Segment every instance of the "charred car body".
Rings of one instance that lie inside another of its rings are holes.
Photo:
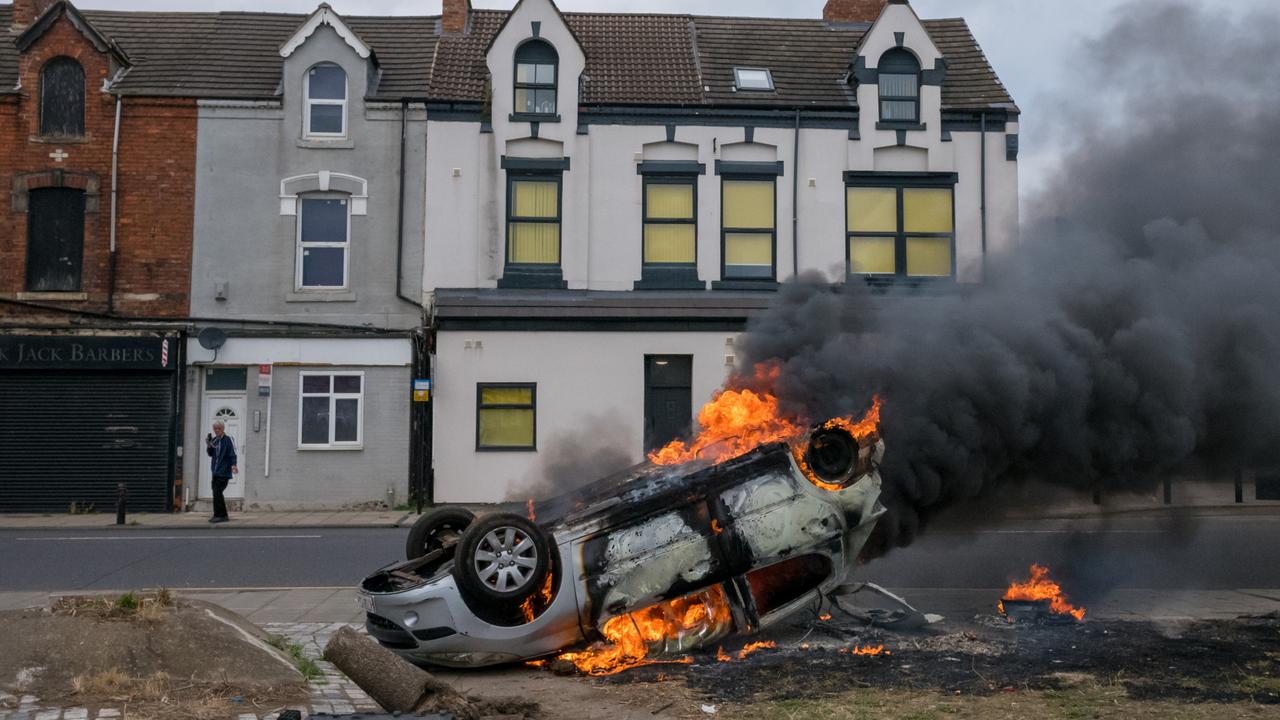
[[[876,435],[857,439],[844,429],[816,428],[798,442],[765,444],[741,456],[709,467],[641,465],[564,496],[537,504],[536,520],[506,512],[474,517],[464,509],[442,508],[421,517],[409,535],[407,561],[378,570],[363,581],[357,598],[367,613],[367,631],[383,645],[418,664],[473,667],[534,659],[597,640],[609,620],[683,598],[704,597],[721,605],[695,633],[662,650],[684,650],[732,632],[752,634],[841,585],[881,514],[879,464],[885,448]]]

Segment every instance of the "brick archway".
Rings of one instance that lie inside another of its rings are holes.
[[[101,183],[98,174],[73,172],[60,169],[51,169],[42,172],[14,175],[12,183],[12,210],[16,213],[26,213],[29,207],[29,191],[44,188],[71,188],[83,190],[85,194],[85,213],[98,213]]]

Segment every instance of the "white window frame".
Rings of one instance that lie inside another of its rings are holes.
[[[304,137],[322,139],[343,139],[347,138],[348,121],[349,75],[342,66],[331,62],[324,62],[311,66],[306,72],[303,80],[304,102]],[[344,81],[344,95],[341,100],[329,99],[314,99],[310,97],[310,84],[312,77],[312,72],[318,68],[328,66],[336,67],[343,73]],[[311,128],[311,113],[313,105],[341,106],[342,110],[342,131],[337,133],[314,132]]]
[[[735,90],[746,92],[775,92],[776,88],[772,74],[770,69],[766,68],[752,67],[733,67],[735,79]],[[752,86],[743,82],[743,77],[744,73],[764,73],[764,79],[767,86]]]
[[[295,292],[323,292],[348,290],[350,286],[350,268],[352,216],[352,197],[344,193],[307,193],[298,197],[295,228]],[[344,200],[346,207],[346,228],[345,233],[346,241],[342,243],[328,242],[305,242],[302,238],[305,201],[310,199],[319,200]],[[307,286],[303,284],[303,265],[304,251],[311,248],[336,248],[343,248],[343,284],[339,286],[321,285]]]
[[[300,371],[298,375],[298,450],[363,450],[363,421],[365,406],[365,373],[361,371],[327,370],[323,371]],[[303,443],[304,400],[308,397],[329,397],[329,443]],[[336,423],[336,403],[337,399],[356,399],[360,405],[357,415],[357,441],[336,442],[334,438]],[[358,376],[360,380],[360,393],[337,393],[333,391],[333,376]],[[304,392],[304,377],[321,376],[330,377],[330,391],[324,394]]]

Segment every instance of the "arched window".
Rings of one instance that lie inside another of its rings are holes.
[[[880,106],[880,120],[887,122],[918,122],[920,117],[919,108],[920,69],[918,61],[910,52],[902,49],[892,49],[881,57],[878,68]]]
[[[541,40],[530,40],[521,45],[515,53],[514,114],[556,115],[557,110],[557,84],[558,54],[550,44]]]
[[[85,89],[85,75],[82,66],[74,59],[67,57],[58,57],[45,64],[40,74],[40,134],[44,136],[77,137],[84,135]]]
[[[308,71],[305,84],[305,108],[304,126],[306,135],[317,137],[346,137],[347,105],[347,75],[342,68],[334,64],[325,63],[314,66]]]

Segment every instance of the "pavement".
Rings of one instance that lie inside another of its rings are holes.
[[[201,512],[179,512],[175,513],[127,513],[125,525],[117,526],[115,513],[59,514],[0,514],[0,529],[29,530],[70,529],[113,529],[124,530],[134,528],[208,530],[212,526],[208,523],[209,515]],[[417,516],[416,512],[393,510],[363,511],[336,511],[307,511],[287,512],[251,511],[231,513],[232,522],[221,524],[217,528],[258,529],[295,528],[383,528],[408,527]]]
[[[1158,496],[1134,495],[1103,498],[1102,504],[1094,504],[1090,499],[1063,493],[1046,497],[1043,493],[1025,498],[1010,494],[999,515],[1008,520],[1050,520],[1113,517],[1159,517],[1171,514],[1205,517],[1236,516],[1280,516],[1280,501],[1262,501],[1250,498],[1244,503],[1232,503],[1230,486],[1200,484],[1168,505]],[[284,511],[251,510],[231,513],[231,522],[218,527],[243,529],[314,528],[386,528],[409,527],[419,516],[414,510],[356,510]],[[124,526],[117,526],[115,513],[66,514],[62,513],[0,513],[0,530],[63,529],[209,529],[208,513],[196,511],[168,513],[128,513]],[[524,503],[491,505],[464,505],[477,513],[501,509],[524,513]]]

